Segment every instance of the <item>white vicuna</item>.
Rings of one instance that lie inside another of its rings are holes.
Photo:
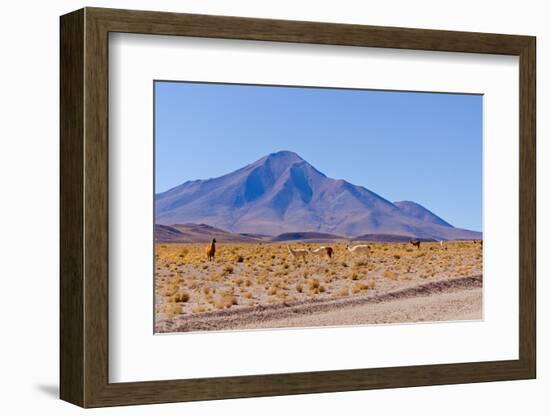
[[[370,255],[370,253],[371,249],[369,245],[362,244],[353,246],[352,248],[349,243],[346,247],[348,252],[349,252],[355,255],[361,255],[366,256]]]
[[[287,247],[289,252],[294,260],[298,259],[302,258],[300,259],[306,260],[307,255],[309,254],[309,251],[305,249],[293,249],[291,246],[287,244]]]

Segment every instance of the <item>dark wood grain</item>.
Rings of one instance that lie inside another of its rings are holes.
[[[85,407],[98,401],[108,380],[108,220],[108,45],[108,32],[101,28],[101,22],[94,18],[86,9],[85,58],[86,65],[84,69],[85,89],[85,106],[84,153],[85,163],[84,184],[86,191],[84,201],[85,219],[84,223],[85,237],[85,248],[84,267],[85,279],[84,286],[86,295],[84,309],[86,318],[84,324],[86,339],[84,355],[86,365],[85,382]]]
[[[64,400],[84,406],[83,378],[86,371],[82,353],[84,347],[84,317],[83,310],[84,298],[83,277],[84,235],[83,220],[84,212],[82,208],[84,196],[83,178],[84,164],[83,152],[84,124],[84,80],[83,76],[84,66],[84,12],[80,10],[61,19],[60,28],[60,153],[60,397]]]
[[[535,175],[535,38],[526,36],[458,32],[229,17],[88,8],[61,17],[61,398],[84,407],[90,407],[310,393],[523,379],[534,378],[536,374],[535,287],[536,212]],[[520,59],[520,259],[519,282],[520,287],[519,360],[299,373],[127,383],[108,383],[108,41],[108,32],[115,32],[340,45],[494,54],[517,55]]]
[[[531,377],[536,378],[536,42],[533,37],[528,45],[523,49],[520,55],[520,101],[519,105],[520,125],[519,135],[520,171],[519,189],[520,203],[519,221],[520,253],[519,259],[520,297],[519,301],[520,307],[519,327],[520,345],[520,359],[529,370]]]

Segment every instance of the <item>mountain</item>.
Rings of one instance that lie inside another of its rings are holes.
[[[399,201],[392,203],[396,206],[404,213],[419,220],[450,227],[453,226],[441,218],[421,205],[411,201]]]
[[[388,234],[431,239],[480,239],[482,233],[455,228],[422,206],[408,201],[393,203],[361,186],[354,185],[346,181],[329,178],[295,153],[288,151],[281,151],[266,156],[242,168],[218,178],[189,181],[155,196],[156,223],[163,225],[182,223],[202,223],[234,233],[275,235],[298,232],[315,232],[351,237],[366,234]]]

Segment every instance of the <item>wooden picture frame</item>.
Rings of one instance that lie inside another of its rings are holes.
[[[60,45],[61,89],[60,94],[61,186],[60,299],[60,395],[62,399],[83,407],[93,407],[327,392],[525,379],[536,378],[536,233],[535,64],[536,42],[534,37],[524,36],[337,24],[92,8],[86,8],[62,16],[60,20]],[[297,373],[122,383],[110,383],[108,377],[108,118],[108,36],[110,32],[340,45],[455,52],[514,55],[519,57],[520,172],[519,185],[520,214],[519,321],[519,359],[515,360]]]

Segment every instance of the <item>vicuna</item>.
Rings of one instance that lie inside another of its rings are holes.
[[[206,254],[208,261],[214,261],[214,259],[216,251],[216,245],[215,247],[216,240],[217,239],[213,238],[209,246],[206,247]]]
[[[300,258],[304,260],[305,261],[308,254],[309,254],[308,250],[304,249],[294,249],[290,247],[291,246],[287,244],[287,247],[289,252],[293,258],[295,260]]]

